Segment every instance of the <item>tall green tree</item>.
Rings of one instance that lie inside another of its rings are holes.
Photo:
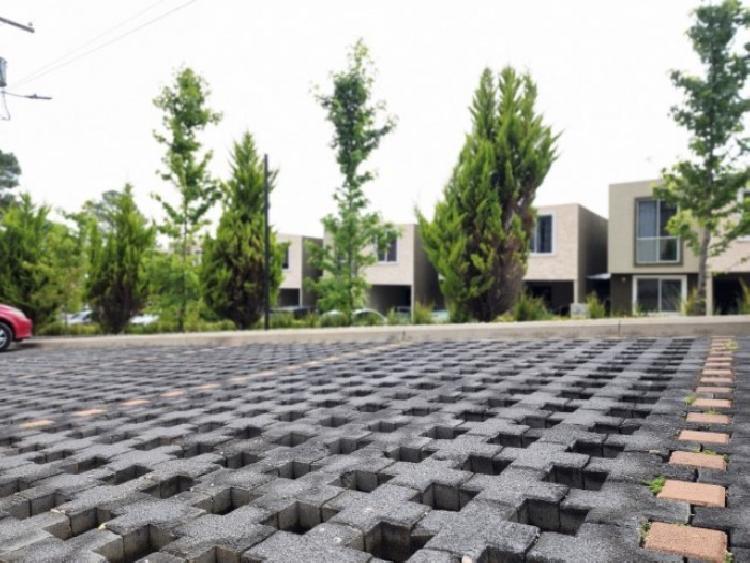
[[[204,301],[218,316],[231,319],[240,329],[248,329],[258,321],[263,310],[264,298],[264,243],[265,227],[264,204],[264,171],[262,159],[257,152],[255,143],[250,133],[246,132],[238,142],[234,143],[231,160],[231,178],[222,187],[222,212],[215,238],[207,235],[204,241],[201,275]],[[271,248],[269,269],[270,295],[275,296],[281,281],[281,252],[273,232],[270,238]],[[276,171],[269,173],[269,191],[274,186]]]
[[[750,210],[738,195],[739,190],[747,186],[750,176],[746,157],[750,143],[745,131],[745,116],[750,107],[745,87],[748,76],[750,56],[750,43],[736,45],[736,37],[750,26],[750,12],[737,0],[725,0],[720,4],[700,6],[695,12],[695,22],[687,33],[705,71],[699,76],[676,70],[671,73],[672,83],[684,93],[682,106],[672,108],[672,115],[676,123],[687,129],[690,135],[689,147],[693,156],[679,162],[670,169],[663,172],[663,185],[654,191],[657,196],[676,205],[679,211],[669,220],[668,231],[682,237],[698,257],[699,263],[694,314],[707,314],[707,265],[709,256],[721,253],[737,237],[750,231]]]
[[[54,320],[66,297],[67,286],[70,276],[68,271],[76,262],[75,245],[66,226],[50,219],[51,210],[48,206],[35,204],[29,194],[25,193],[9,207],[0,220],[0,301],[18,306],[40,327]]]
[[[219,123],[220,114],[207,107],[208,88],[204,80],[190,68],[183,68],[176,73],[173,84],[164,88],[154,102],[163,113],[162,120],[165,132],[154,132],[156,140],[167,148],[163,159],[164,169],[159,173],[162,179],[171,183],[178,191],[179,201],[175,206],[159,195],[154,196],[161,204],[167,219],[161,230],[171,238],[173,247],[179,258],[178,284],[175,288],[177,305],[176,318],[178,330],[183,330],[188,303],[192,299],[197,299],[197,285],[189,283],[191,277],[196,278],[197,260],[194,252],[197,247],[196,234],[207,225],[206,215],[218,198],[218,190],[208,171],[208,165],[212,156],[211,151],[203,151],[198,135],[207,125]]]
[[[155,230],[147,224],[145,217],[139,211],[133,197],[131,185],[127,185],[116,197],[110,200],[112,207],[105,216],[106,228],[102,234],[97,233],[92,236],[92,262],[87,287],[87,296],[90,304],[103,329],[108,332],[119,333],[123,331],[132,316],[138,313],[144,307],[148,293],[147,279],[145,273],[145,257],[155,244]],[[95,222],[91,227],[98,232],[100,228]]]
[[[483,71],[471,105],[472,131],[467,135],[456,166],[430,221],[417,210],[417,216],[428,257],[440,275],[440,285],[454,319],[461,321],[469,319],[488,321],[509,310],[520,295],[535,217],[532,205],[537,189],[542,183],[556,157],[557,137],[535,109],[537,89],[529,75],[519,75],[512,67],[505,67],[496,81],[489,69]]]
[[[16,156],[12,153],[0,151],[0,211],[7,207],[14,198],[8,191],[18,186],[21,169]]]
[[[338,309],[350,323],[353,310],[362,306],[366,297],[367,284],[363,274],[363,269],[377,260],[372,248],[374,243],[385,247],[390,237],[396,237],[394,226],[383,223],[379,215],[368,210],[368,201],[363,188],[374,176],[372,171],[362,169],[364,163],[380,142],[395,127],[395,119],[391,116],[382,117],[385,107],[384,102],[371,102],[372,76],[372,64],[366,47],[360,39],[350,51],[348,67],[333,74],[333,91],[328,94],[320,94],[317,99],[326,113],[326,119],[333,125],[334,135],[331,145],[336,152],[336,160],[343,178],[342,184],[337,187],[334,195],[337,211],[322,218],[325,236],[322,246],[310,245],[311,261],[323,274],[318,280],[305,281],[319,296],[319,305],[322,310]]]

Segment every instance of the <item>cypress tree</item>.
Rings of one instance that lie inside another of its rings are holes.
[[[233,148],[231,168],[231,178],[222,188],[222,213],[218,226],[215,239],[208,235],[204,240],[201,276],[204,301],[217,315],[231,319],[241,329],[251,328],[260,318],[264,301],[264,175],[263,164],[250,133],[246,132]],[[275,296],[281,281],[281,254],[273,231],[271,235],[270,286],[270,295]],[[274,186],[276,171],[269,173],[269,191]]]
[[[101,227],[92,222],[91,249],[91,270],[87,288],[87,296],[96,317],[105,331],[115,333],[122,332],[132,316],[138,313],[144,307],[148,293],[147,280],[145,273],[145,259],[148,252],[154,248],[155,232],[138,209],[134,200],[131,185],[126,185],[122,191],[111,199],[111,207],[105,218],[106,228],[103,233],[98,232]]]
[[[535,221],[532,205],[535,195],[556,157],[557,138],[535,110],[537,90],[529,75],[519,75],[512,67],[505,67],[496,81],[489,69],[483,71],[471,105],[472,131],[467,135],[456,165],[430,220],[417,211],[418,219],[427,254],[440,276],[440,284],[453,318],[460,321],[471,319],[488,321],[509,310],[519,296],[525,271],[530,237]]]

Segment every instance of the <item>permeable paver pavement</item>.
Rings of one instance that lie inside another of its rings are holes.
[[[270,344],[235,347],[68,350],[20,350],[0,356],[0,561],[306,561],[590,561],[683,561],[683,556],[716,560],[731,551],[735,561],[750,560],[749,339],[645,338],[637,339],[562,339],[384,344]],[[666,485],[660,495],[649,490],[660,478]]]

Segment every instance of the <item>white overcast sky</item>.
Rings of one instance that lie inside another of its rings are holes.
[[[210,106],[224,113],[222,123],[206,130],[202,140],[214,151],[213,172],[225,177],[230,145],[247,128],[281,173],[272,200],[272,221],[281,232],[321,234],[320,217],[333,208],[331,193],[340,180],[329,143],[332,130],[309,91],[315,83],[327,88],[330,72],[345,65],[347,48],[360,36],[367,42],[377,67],[376,94],[400,120],[370,163],[380,174],[367,190],[372,206],[391,221],[412,223],[415,204],[430,212],[454,164],[470,122],[468,106],[483,66],[498,70],[508,63],[530,72],[538,85],[540,110],[556,130],[562,130],[560,156],[538,193],[538,203],[579,202],[606,216],[608,183],[651,178],[685,151],[686,136],[669,118],[669,107],[680,99],[668,78],[670,68],[695,68],[696,62],[685,34],[695,0],[499,0],[319,1],[289,0],[258,1],[199,0],[136,33],[33,81],[15,85],[21,79],[137,13],[150,8],[138,18],[91,44],[88,49],[182,4],[187,0],[74,0],[4,0],[0,5],[0,16],[35,24],[35,35],[0,24],[0,55],[8,61],[9,91],[52,95],[53,101],[28,101],[8,97],[12,120],[0,123],[0,149],[17,154],[23,169],[22,186],[40,200],[70,211],[101,192],[132,182],[145,213],[158,218],[158,207],[149,194],[174,192],[155,175],[163,150],[151,136],[161,117],[151,101],[180,65],[191,65],[211,84]]]

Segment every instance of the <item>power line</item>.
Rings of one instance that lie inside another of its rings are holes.
[[[6,18],[0,17],[0,22],[16,27],[28,32],[33,33],[35,32],[33,25],[30,23],[27,25],[22,24]]]
[[[138,18],[164,2],[166,0],[157,0],[142,10],[122,21],[112,26],[59,57],[40,67],[25,76],[18,81],[16,85],[22,84],[28,81],[34,80],[36,76],[45,70],[57,64],[89,46],[110,33],[120,28],[124,25]]]
[[[50,73],[65,67],[85,57],[109,46],[137,32],[146,27],[155,23],[180,10],[181,10],[198,1],[199,0],[189,0],[144,23],[113,38],[98,46],[83,52],[76,56],[68,60],[50,68],[43,72],[13,84],[13,87],[17,87],[18,85],[36,80]]]
[[[39,95],[35,93],[33,94],[21,94],[9,92],[2,90],[2,94],[5,95],[14,97],[32,99],[49,100],[53,98],[49,96]]]

